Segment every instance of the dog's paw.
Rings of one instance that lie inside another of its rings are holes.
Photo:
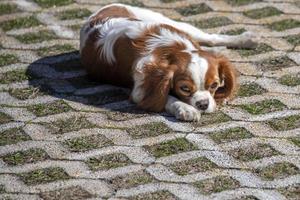
[[[252,32],[248,32],[250,31],[246,32],[245,32],[240,35],[240,41],[242,45],[243,48],[247,48],[252,49],[256,48],[258,44],[258,41],[259,37],[255,34]]]
[[[182,120],[185,121],[199,121],[201,117],[201,115],[200,111],[193,107],[187,104],[182,103],[182,104],[176,106],[175,109],[175,115],[176,119]]]

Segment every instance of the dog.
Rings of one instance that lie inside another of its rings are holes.
[[[236,70],[228,59],[224,56],[203,50],[201,46],[253,47],[255,43],[248,33],[236,36],[231,36],[216,34],[208,34],[189,24],[172,20],[159,13],[150,10],[122,4],[110,4],[91,15],[81,29],[80,34],[80,51],[81,61],[89,76],[94,79],[102,82],[119,86],[132,88],[130,99],[142,109],[154,112],[166,111],[180,120],[187,121],[199,121],[203,111],[209,113],[216,110],[217,104],[233,97],[238,86]]]

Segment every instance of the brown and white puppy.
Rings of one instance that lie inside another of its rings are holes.
[[[81,29],[80,38],[80,51],[82,63],[91,77],[102,82],[132,88],[131,99],[141,108],[149,111],[160,112],[164,110],[172,114],[178,119],[188,121],[199,121],[202,112],[213,112],[216,108],[216,103],[232,96],[236,90],[237,84],[235,69],[227,58],[221,55],[216,55],[201,49],[199,44],[212,45],[224,45],[233,47],[244,46],[248,47],[254,44],[249,35],[231,36],[212,34],[208,34],[188,24],[174,21],[158,13],[148,10],[121,4],[112,4],[104,7],[90,17]]]

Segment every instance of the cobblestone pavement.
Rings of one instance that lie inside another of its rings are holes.
[[[240,199],[244,200],[263,199],[300,199],[300,136],[300,0],[192,0],[186,1],[164,0],[141,1],[135,0],[122,2],[159,11],[174,19],[186,21],[213,33],[239,34],[246,31],[251,31],[259,37],[259,47],[255,50],[217,48],[216,50],[228,55],[241,73],[240,80],[241,88],[236,99],[213,114],[203,116],[199,123],[187,123],[179,122],[165,113],[160,114],[143,113],[128,102],[128,90],[108,85],[101,85],[87,79],[80,65],[78,51],[79,39],[79,30],[85,18],[105,4],[116,1],[109,0],[1,0],[0,7],[0,199],[118,199]]]

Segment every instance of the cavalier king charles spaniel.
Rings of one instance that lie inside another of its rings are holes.
[[[82,63],[90,77],[102,82],[132,88],[130,99],[142,109],[155,112],[167,111],[178,119],[186,121],[200,121],[201,112],[213,112],[216,108],[216,104],[222,102],[226,99],[232,97],[237,88],[237,77],[235,69],[226,57],[202,49],[199,45],[211,46],[244,47],[251,47],[255,45],[249,33],[236,36],[231,36],[215,34],[208,34],[189,24],[172,20],[159,13],[144,9],[121,4],[112,4],[104,7],[89,17],[88,21],[83,26],[80,33],[80,53]]]

